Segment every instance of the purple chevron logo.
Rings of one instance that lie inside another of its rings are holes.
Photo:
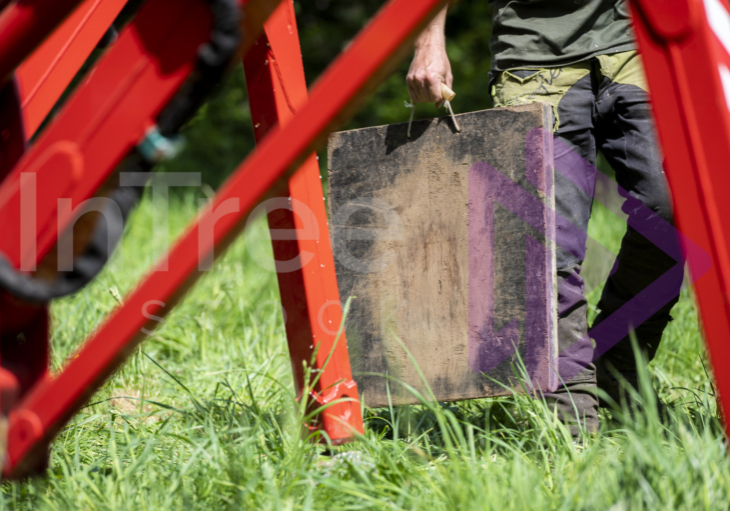
[[[551,209],[541,200],[487,163],[478,161],[469,169],[469,365],[474,371],[486,373],[513,355],[519,338],[518,317],[495,331],[494,278],[493,247],[495,242],[494,219],[495,204],[499,204],[560,247],[578,256],[584,253],[588,234],[566,218]],[[597,181],[604,186],[614,186],[626,201],[622,209],[629,212],[627,224],[676,261],[675,265],[589,332],[587,336],[595,341],[593,360],[605,353],[679,294],[684,274],[684,262],[689,262],[693,283],[710,270],[711,256],[690,239],[611,180],[560,140],[541,128],[536,128],[526,136],[526,163],[527,179],[546,195],[553,193],[548,181],[541,186],[538,177],[549,159],[545,157],[545,140],[551,136],[554,153],[560,155],[554,169],[589,196],[593,196]],[[524,236],[526,260],[524,333],[525,339],[525,364],[529,375],[539,372],[545,358],[544,337],[553,325],[550,291],[542,283],[538,270],[546,267],[545,258],[550,256],[547,246],[528,235]],[[570,351],[584,349],[587,343],[578,341],[549,364],[568,382],[585,367],[576,361],[584,358]]]

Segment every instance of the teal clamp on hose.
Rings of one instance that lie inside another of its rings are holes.
[[[152,125],[146,132],[144,138],[137,144],[137,149],[144,159],[151,163],[156,163],[174,158],[181,152],[185,145],[184,137],[178,135],[170,138],[163,136],[159,131],[157,125]]]

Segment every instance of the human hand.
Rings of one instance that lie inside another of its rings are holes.
[[[452,88],[453,77],[451,71],[451,66],[445,48],[445,42],[442,31],[433,30],[423,33],[417,42],[415,53],[406,80],[412,104],[427,102],[435,102],[437,108],[443,104],[444,100],[441,90],[441,83],[445,83],[448,87]]]

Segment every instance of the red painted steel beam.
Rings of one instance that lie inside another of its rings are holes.
[[[312,361],[315,344],[324,355],[332,352],[332,357],[325,367],[321,356],[313,369],[313,374],[323,371],[321,380],[311,392],[314,405],[324,405],[343,398],[358,399],[357,386],[352,377],[345,333],[337,336],[342,316],[321,180],[316,154],[311,153],[290,179],[279,204],[268,215],[275,260],[283,262],[277,266],[277,274],[288,342],[297,395],[301,397],[306,389],[304,366]],[[264,25],[265,32],[243,59],[255,137],[259,143],[276,125],[285,125],[307,103],[307,90],[293,3],[285,0]],[[364,433],[361,410],[357,403],[338,402],[319,416],[320,426],[334,444],[344,443],[352,438],[353,432]],[[293,233],[295,228],[299,234],[294,240],[291,236],[280,237],[279,233]],[[292,203],[293,209],[281,208]]]
[[[128,0],[86,0],[65,20],[61,26],[38,47],[15,71],[21,97],[25,136],[30,139],[61,96],[76,74]],[[270,14],[272,10],[271,2],[250,1],[246,2],[242,1],[244,11],[243,32],[251,35],[245,38],[244,47],[248,47],[260,31],[262,24]]]
[[[4,471],[5,476],[18,476],[34,464],[54,435],[145,337],[142,328],[153,329],[158,324],[150,317],[166,315],[202,273],[199,262],[213,255],[219,255],[243,229],[248,213],[267,192],[280,195],[284,181],[326,137],[328,133],[344,123],[363,100],[411,49],[412,42],[425,25],[445,4],[447,0],[391,0],[379,13],[319,80],[313,89],[309,100],[286,125],[275,128],[240,166],[168,254],[168,271],[152,271],[100,327],[58,376],[49,376],[34,387],[10,416],[7,455]],[[323,365],[327,354],[319,351],[317,365]],[[322,382],[323,385],[338,385],[338,382]]]
[[[149,0],[98,64],[91,75],[70,98],[55,120],[0,185],[0,250],[16,268],[31,269],[47,255],[57,241],[59,232],[64,232],[73,218],[58,218],[57,197],[69,198],[74,208],[95,194],[121,161],[136,145],[162,109],[184,82],[194,67],[199,45],[207,40],[211,16],[205,2],[198,0]],[[23,173],[36,173],[36,239],[23,238],[20,183]],[[245,14],[252,13],[247,19],[260,17],[273,10],[279,0],[242,0]],[[244,33],[243,50],[250,48],[261,30],[250,29]]]
[[[74,207],[95,194],[100,184],[107,180],[119,162],[137,143],[146,129],[194,68],[199,44],[207,40],[209,31],[206,21],[210,19],[209,9],[203,0],[150,0],[122,34],[118,42],[102,59],[89,78],[69,100],[56,119],[5,180],[0,183],[0,230],[4,235],[2,239],[18,263],[21,249],[21,218],[26,217],[33,206],[29,206],[20,214],[20,183],[22,174],[35,173],[37,185],[35,212],[37,230],[25,228],[26,239],[33,239],[42,250],[34,251],[31,243],[26,243],[26,260],[31,266],[42,258],[54,244],[70,218],[58,222],[57,197],[72,198]],[[38,361],[45,361],[44,351],[34,350],[9,353],[9,345],[3,341],[2,365],[20,374],[32,369],[34,375],[41,376],[37,370]],[[17,312],[18,307],[11,301],[0,300],[0,336],[15,339],[13,332],[28,330],[26,325],[18,324],[19,319],[28,316]],[[277,6],[278,0],[241,0],[248,25],[264,19]],[[263,28],[252,25],[245,31],[242,48],[249,48]],[[31,385],[23,384],[19,390],[21,394]],[[3,410],[7,408],[4,401],[0,405]],[[41,331],[34,329],[34,333],[41,335]]]
[[[149,0],[99,63],[88,80],[81,85],[53,122],[0,185],[0,228],[4,234],[0,239],[0,250],[16,268],[30,269],[44,258],[73,218],[58,219],[57,197],[71,198],[73,208],[95,194],[111,173],[144,136],[145,131],[193,70],[199,45],[206,41],[211,25],[211,15],[202,0]],[[20,177],[26,173],[36,173],[36,243],[23,242],[21,218],[29,213],[21,210]]]
[[[726,199],[730,191],[730,176],[726,171],[730,156],[730,19],[725,0],[666,0],[659,2],[652,0],[631,0],[635,29],[647,76],[659,138],[665,157],[665,167],[674,202],[676,222],[679,230],[700,246],[701,250],[686,251],[690,270],[696,276],[703,275],[694,284],[705,337],[713,367],[721,404],[726,416],[730,406],[730,374],[722,369],[730,365],[730,258],[730,202]]]
[[[185,0],[175,9],[177,0],[152,0],[134,21],[88,81],[69,102],[57,119],[0,184],[0,231],[8,235],[1,238],[9,246],[19,243],[5,254],[17,258],[22,244],[20,236],[47,244],[37,253],[32,243],[25,243],[26,260],[31,266],[40,261],[57,239],[57,198],[74,197],[74,206],[95,194],[98,188],[141,137],[144,129],[179,87],[193,68],[199,44],[207,39],[210,15],[203,1]],[[4,378],[0,407],[3,413],[47,375],[49,336],[45,323],[24,310],[33,311],[33,306],[22,307],[6,293],[0,293],[0,351],[2,369],[16,377],[18,384],[14,388],[12,379]],[[35,204],[26,204],[22,212],[20,184],[22,175],[36,174]],[[45,465],[46,450],[42,449],[23,468],[24,474],[36,472]],[[31,332],[32,350],[15,342],[18,332]],[[39,222],[34,226],[20,223],[33,214]],[[11,407],[8,417],[22,416],[23,412]],[[46,303],[37,313],[43,320],[47,307]],[[167,62],[165,74],[160,71]]]
[[[126,4],[128,0],[86,0],[16,69],[16,78],[19,89],[26,138],[31,138],[51,110],[105,33]]]
[[[0,82],[4,80],[48,35],[62,20],[71,13],[81,0],[17,0],[5,8],[0,14]]]

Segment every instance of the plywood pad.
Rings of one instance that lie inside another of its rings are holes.
[[[508,394],[517,383],[513,371],[526,370],[531,384],[544,391],[554,389],[557,381],[550,361],[556,357],[556,304],[554,240],[551,114],[548,105],[537,104],[457,115],[462,133],[456,133],[449,117],[414,122],[410,141],[406,136],[407,123],[334,133],[329,138],[329,208],[337,275],[342,300],[353,297],[345,326],[353,371],[365,403],[372,408],[392,404],[413,403],[419,401],[402,383],[407,384],[428,397],[446,401]],[[425,377],[433,397],[422,381]]]

